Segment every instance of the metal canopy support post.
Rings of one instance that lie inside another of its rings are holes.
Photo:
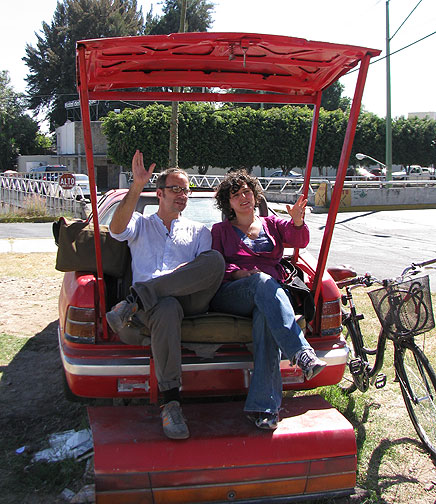
[[[85,152],[86,156],[90,189],[94,231],[94,239],[96,256],[97,276],[97,280],[99,299],[99,307],[103,330],[103,339],[108,340],[108,332],[107,323],[105,315],[106,311],[105,300],[105,290],[103,274],[101,248],[101,244],[99,228],[99,220],[97,208],[97,203],[95,173],[93,155],[92,137],[89,108],[89,97],[87,83],[87,77],[85,55],[85,46],[78,46],[78,63],[79,77],[78,88],[80,100],[82,122],[84,135]]]
[[[316,96],[316,100],[314,106],[311,129],[305,172],[304,181],[302,191],[302,193],[306,199],[308,194],[315,150],[317,133],[319,121],[319,114],[322,96],[322,92],[318,92]],[[299,253],[299,249],[295,248],[294,250],[293,257],[296,263]]]
[[[366,78],[371,55],[368,52],[362,59],[349,118],[339,163],[337,175],[332,196],[326,225],[321,246],[317,267],[315,275],[313,289],[315,293],[314,297],[316,306],[318,304],[322,283],[322,278],[326,266],[328,253],[332,237],[336,219],[341,199],[342,191],[354,138],[357,123],[360,111],[361,102]]]
[[[322,94],[322,92],[318,92],[316,96],[316,100],[314,104],[314,108],[311,129],[308,152],[306,164],[305,178],[303,188],[303,195],[307,198],[309,188],[314,156],[316,141],[317,134],[319,121],[319,116]]]

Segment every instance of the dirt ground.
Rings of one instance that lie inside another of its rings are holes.
[[[32,451],[44,448],[49,434],[87,427],[86,408],[76,403],[69,403],[64,399],[63,392],[61,366],[57,344],[57,301],[63,275],[53,269],[55,254],[0,254],[0,334],[17,336],[26,342],[8,364],[1,366],[0,397],[0,503],[23,503],[36,504],[66,502],[58,496],[66,486],[76,492],[84,483],[85,464],[74,462],[72,466],[42,464],[37,468],[30,463]],[[14,450],[26,446],[25,454],[17,455]]]
[[[57,300],[63,275],[53,269],[55,254],[0,254],[0,334],[30,338],[8,364],[0,365],[1,376],[0,385],[0,503],[14,503],[45,504],[65,502],[58,494],[67,487],[76,491],[88,482],[84,477],[85,463],[77,464],[68,471],[47,468],[47,475],[31,466],[29,454],[17,455],[14,450],[25,445],[28,452],[43,446],[48,434],[87,427],[86,406],[67,402],[63,396],[61,366],[57,346]],[[359,429],[375,443],[369,460],[360,460],[358,464],[368,472],[361,486],[372,491],[370,496],[355,497],[345,502],[372,502],[403,504],[434,504],[436,497],[436,467],[431,459],[422,448],[412,428],[400,396],[389,393],[389,388],[384,396],[382,391],[374,390]],[[55,484],[45,485],[45,479],[56,479]],[[382,416],[384,422],[375,421]]]

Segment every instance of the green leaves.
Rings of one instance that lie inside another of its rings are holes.
[[[181,103],[179,109],[179,165],[183,168],[198,167],[204,174],[209,166],[225,168],[245,168],[250,171],[254,166],[269,168],[281,168],[288,171],[295,167],[305,167],[312,120],[312,110],[308,107],[282,106],[265,110],[246,107],[217,106],[212,104]],[[146,163],[156,162],[159,170],[168,167],[169,124],[171,111],[169,106],[154,104],[142,109],[127,109],[119,114],[112,112],[104,120],[103,130],[108,138],[109,154],[114,161],[128,169],[135,151],[138,147],[144,152]],[[394,121],[393,129],[394,145],[394,163],[405,164],[419,163],[424,165],[434,163],[436,155],[435,139],[436,135],[436,121],[400,118]],[[321,109],[314,163],[321,171],[323,167],[338,166],[349,115],[340,109],[332,111]],[[362,112],[358,122],[350,164],[354,164],[355,152],[365,152],[378,159],[384,159],[385,137],[385,121],[372,113]]]
[[[10,79],[7,71],[0,71],[0,171],[4,171],[8,169],[13,169],[19,154],[31,154],[42,153],[49,143],[48,139],[38,134],[38,123],[25,113],[26,105],[23,95],[14,91],[10,84]]]
[[[75,44],[79,40],[104,37],[137,35],[142,34],[144,23],[141,8],[138,12],[136,0],[64,0],[58,2],[51,24],[43,22],[41,31],[37,36],[37,46],[26,45],[26,55],[23,59],[28,67],[29,73],[26,78],[31,108],[37,112],[44,111],[50,121],[51,130],[65,123],[66,117],[65,102],[77,99],[75,68]]]

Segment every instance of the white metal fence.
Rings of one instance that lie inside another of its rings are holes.
[[[45,180],[38,174],[35,176],[28,174],[16,174],[6,175],[2,174],[0,177],[0,204],[2,213],[7,212],[34,207],[41,204],[45,206],[47,213],[54,216],[67,214],[77,217],[85,217],[86,200],[84,198],[82,190],[78,185],[69,190],[65,190],[60,187],[57,181],[53,180]]]

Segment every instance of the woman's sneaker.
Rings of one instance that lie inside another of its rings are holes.
[[[298,351],[295,357],[296,363],[302,370],[306,380],[310,380],[319,374],[323,370],[327,363],[319,359],[316,355],[315,351],[311,348],[303,348],[302,350]]]
[[[247,418],[256,425],[257,428],[268,430],[275,430],[278,426],[279,418],[277,413],[261,412],[253,412],[248,414],[247,413]]]
[[[112,308],[112,310],[106,313],[106,319],[109,325],[114,332],[117,333],[128,324],[132,317],[138,310],[138,304],[133,296],[129,295],[126,299],[121,301]]]

